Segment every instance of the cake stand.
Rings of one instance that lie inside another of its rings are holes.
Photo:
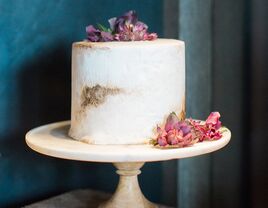
[[[99,206],[99,208],[156,208],[157,206],[145,198],[140,189],[137,176],[141,173],[140,169],[144,164],[146,162],[162,161],[197,156],[215,151],[225,146],[230,141],[231,133],[227,128],[224,132],[222,138],[216,141],[198,143],[191,147],[175,149],[159,149],[149,145],[92,145],[73,140],[68,135],[68,130],[70,126],[70,121],[63,121],[38,127],[30,131],[26,135],[26,144],[32,149],[42,154],[59,158],[91,162],[100,162],[113,163],[117,169],[116,173],[120,175],[119,183],[114,194],[110,199]]]

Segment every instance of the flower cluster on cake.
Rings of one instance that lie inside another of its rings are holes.
[[[97,25],[97,28],[92,25],[90,25],[86,27],[87,37],[88,40],[94,42],[120,41],[133,41],[150,40],[154,40],[158,37],[156,33],[149,33],[148,30],[148,26],[144,23],[138,20],[137,14],[135,11],[131,10],[131,11],[127,12],[121,16],[111,18],[108,20],[110,27],[108,28],[100,24]]]
[[[191,146],[197,142],[210,141],[221,139],[224,129],[221,129],[220,112],[212,112],[205,121],[200,121],[191,119],[180,120],[174,112],[168,116],[163,128],[157,126],[157,131],[158,135],[157,138],[151,140],[152,144],[158,147],[165,148],[178,148]]]

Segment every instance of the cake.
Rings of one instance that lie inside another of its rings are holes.
[[[71,127],[69,134],[72,138],[93,144],[136,144],[147,143],[154,135],[156,124],[163,123],[170,112],[176,112],[183,120],[185,113],[185,63],[184,44],[182,41],[167,39],[159,39],[152,41],[112,42],[78,42],[73,44],[72,51],[72,82]]]
[[[175,112],[181,121],[185,116],[185,47],[183,41],[172,39],[155,39],[155,34],[147,34],[147,26],[140,22],[135,21],[134,27],[126,21],[124,23],[124,31],[119,31],[116,35],[108,30],[99,31],[92,26],[87,28],[90,41],[87,40],[73,43],[72,48],[72,89],[71,112],[71,126],[68,134],[74,139],[91,144],[145,144],[157,135],[156,129],[159,124],[163,123],[171,112]],[[115,30],[116,19],[114,19],[111,28]],[[131,34],[126,29],[125,25],[131,29]],[[136,33],[135,25],[140,33]]]

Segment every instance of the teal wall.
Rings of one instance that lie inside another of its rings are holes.
[[[37,154],[30,150],[24,142],[24,134],[33,127],[51,122],[70,119],[70,97],[71,43],[85,38],[84,28],[88,23],[106,22],[108,18],[118,15],[130,9],[134,9],[140,14],[140,18],[149,25],[151,30],[157,32],[161,37],[163,33],[162,12],[162,1],[156,0],[137,1],[133,0],[126,1],[114,0],[78,0],[74,1],[70,0],[59,1],[53,0],[34,0],[30,1],[8,0],[0,0],[0,139],[0,207],[16,207],[66,191],[77,188],[85,188],[89,187],[113,192],[117,182],[117,177],[114,173],[114,168],[108,164],[101,164],[66,161]],[[146,165],[143,169],[143,174],[140,180],[144,192],[151,200],[160,201],[163,193],[161,192],[162,170],[160,162]]]

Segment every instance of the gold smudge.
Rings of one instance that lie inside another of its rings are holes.
[[[98,84],[92,87],[86,86],[83,87],[81,95],[81,108],[84,109],[87,107],[97,107],[105,102],[107,96],[112,95],[116,95],[122,92],[122,89],[114,87],[115,88],[104,87]]]
[[[103,50],[107,50],[110,48],[108,47],[103,45],[103,43],[101,42],[96,43],[83,41],[84,42],[79,42],[73,43],[73,47],[81,49],[96,49]]]
[[[185,101],[185,94],[182,100],[181,107],[181,111],[178,116],[180,120],[184,120],[186,118],[186,114]]]

